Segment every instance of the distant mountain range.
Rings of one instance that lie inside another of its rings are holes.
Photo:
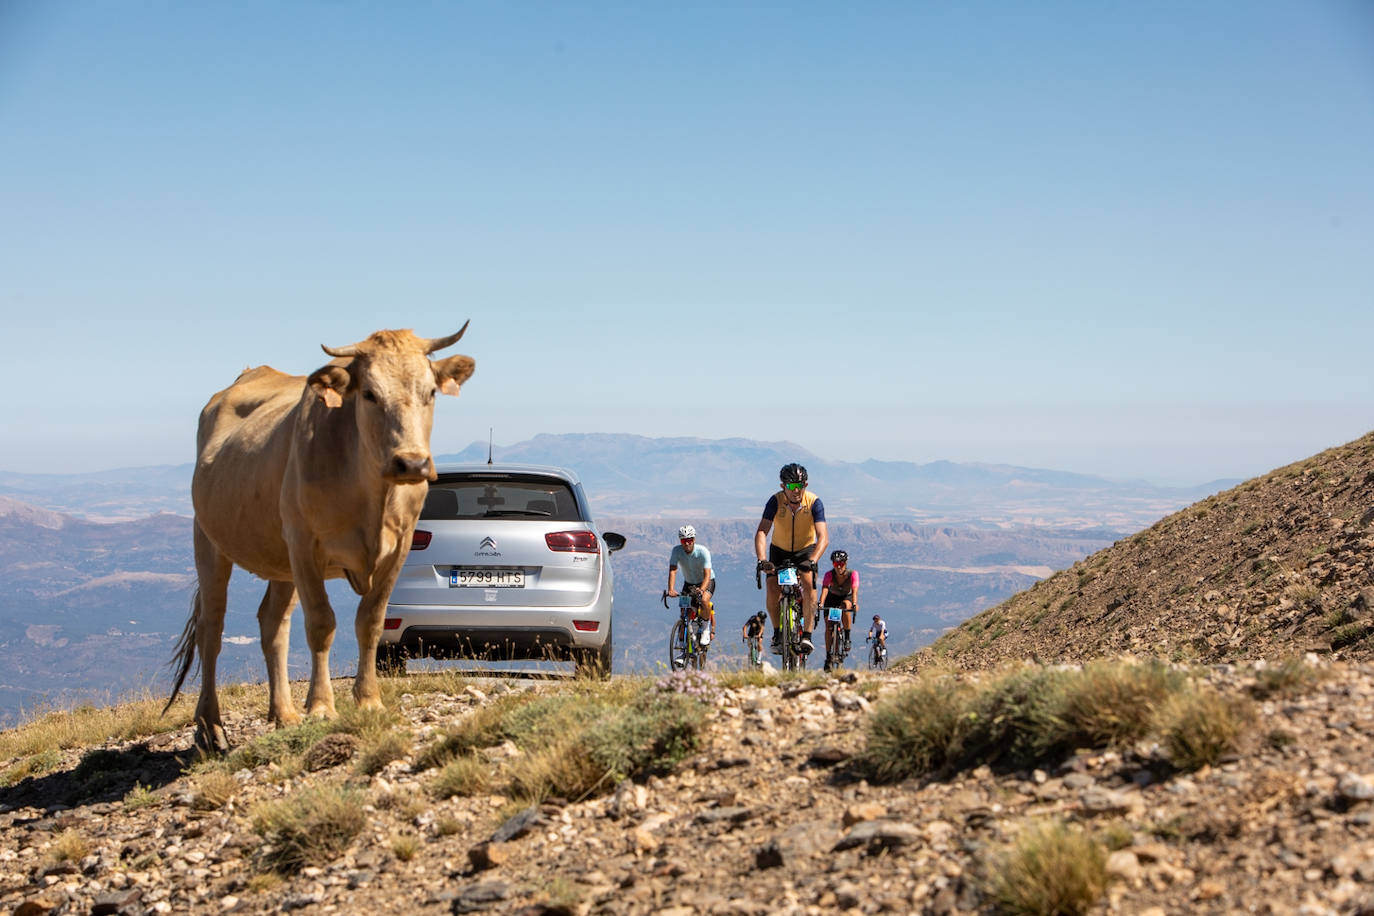
[[[626,534],[630,543],[616,557],[616,670],[650,671],[665,660],[669,613],[658,602],[677,525],[691,520],[716,561],[722,654],[739,651],[738,627],[763,602],[753,583],[752,534],[782,463],[804,462],[828,508],[833,543],[847,548],[862,578],[863,611],[883,613],[893,631],[892,644],[899,655],[928,643],[945,630],[1211,491],[1215,485],[1176,489],[1049,471],[982,465],[826,462],[791,444],[741,440],[653,439],[621,435],[544,436],[495,450],[499,460],[572,466],[584,481],[602,528]],[[168,687],[165,665],[186,618],[194,584],[188,496],[190,465],[127,469],[78,475],[0,475],[0,610],[0,726],[50,699],[79,697],[104,703],[140,686],[159,693]],[[220,672],[227,681],[264,678],[255,614],[263,583],[239,570],[233,577]],[[351,673],[357,661],[350,623],[356,600],[342,583],[330,583],[340,624],[332,657],[335,674]],[[300,622],[293,624],[291,677],[304,677],[309,669]],[[485,461],[488,447],[483,442],[440,461]]]
[[[756,518],[777,484],[777,469],[794,460],[807,466],[812,484],[834,519],[843,521],[896,520],[924,523],[1020,524],[1081,529],[1100,528],[1131,531],[1239,481],[1219,480],[1188,487],[1160,487],[1147,482],[1001,465],[867,461],[856,463],[825,460],[794,444],[743,439],[653,438],[621,434],[540,435],[524,442],[493,448],[498,460],[572,467],[580,474],[599,516],[717,519]],[[192,467],[188,464],[63,475],[0,473],[0,493],[45,508],[91,519],[131,519],[162,511],[190,516],[189,490]],[[436,456],[439,462],[484,462],[489,444],[477,441],[461,452]]]

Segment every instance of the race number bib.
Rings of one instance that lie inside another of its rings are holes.
[[[778,584],[781,586],[794,586],[798,584],[797,570],[793,567],[783,567],[778,570],[777,575]]]

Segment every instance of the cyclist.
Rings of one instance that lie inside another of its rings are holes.
[[[828,544],[828,534],[822,501],[813,493],[807,491],[808,477],[806,469],[797,463],[789,463],[781,468],[779,473],[781,489],[767,500],[755,536],[755,551],[760,571],[771,572],[777,567],[789,562],[796,565],[803,592],[804,624],[800,646],[805,654],[813,651],[812,635],[816,606],[815,569]],[[782,654],[779,630],[779,606],[781,593],[775,577],[770,577],[767,586],[767,609],[773,628],[771,648],[773,654]],[[773,539],[768,543],[770,531]]]
[[[696,544],[696,533],[693,525],[685,525],[679,528],[679,545],[673,547],[670,554],[667,593],[668,597],[677,597],[683,593],[676,590],[676,578],[679,567],[683,568],[684,592],[697,598],[695,593],[699,590],[699,619],[704,618],[709,622],[709,633],[702,635],[701,644],[707,646],[715,636],[715,617],[712,596],[715,585],[712,574],[711,557],[708,548]]]
[[[829,554],[833,569],[824,574],[819,602],[821,609],[842,608],[842,634],[833,633],[828,625],[826,632],[826,650],[827,654],[826,671],[830,668],[830,655],[847,655],[850,650],[850,635],[854,616],[857,610],[857,598],[859,583],[858,571],[848,569],[848,556],[846,551],[838,549]],[[832,643],[838,639],[842,639],[842,648]]]
[[[742,635],[747,647],[751,647],[761,655],[762,651],[762,637],[766,615],[762,610],[747,619],[742,628]]]
[[[874,614],[872,620],[873,621],[868,634],[868,639],[876,641],[879,651],[880,657],[885,657],[887,653],[886,639],[888,632],[888,628],[884,620],[878,614]]]

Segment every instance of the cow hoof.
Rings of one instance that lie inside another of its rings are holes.
[[[277,728],[284,728],[298,725],[302,720],[301,714],[293,710],[286,713],[273,715],[269,717],[273,725]]]
[[[323,719],[330,720],[336,719],[338,714],[333,704],[325,704],[321,703],[314,705],[307,709],[307,715]]]
[[[214,725],[209,727],[201,726],[197,728],[194,741],[195,747],[208,756],[221,756],[227,754],[230,748],[226,733],[221,725]]]

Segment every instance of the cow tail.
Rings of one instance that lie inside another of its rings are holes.
[[[197,627],[200,608],[200,591],[198,587],[191,598],[191,609],[188,621],[178,641],[174,656],[170,663],[176,670],[175,678],[171,694],[163,711],[164,716],[178,695],[195,658]]]

